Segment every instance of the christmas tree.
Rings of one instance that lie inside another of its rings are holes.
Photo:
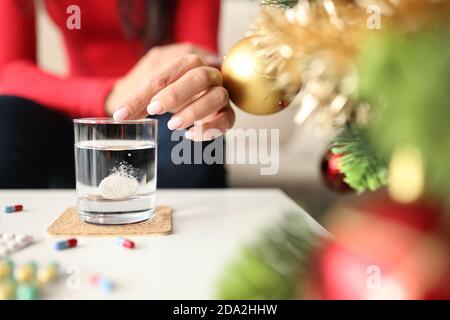
[[[336,240],[318,238],[299,227],[303,224],[291,216],[280,222],[273,232],[268,232],[252,245],[247,246],[225,273],[219,296],[225,298],[327,298],[334,299],[409,298],[413,299],[450,298],[450,291],[444,283],[450,274],[449,224],[450,158],[450,92],[448,88],[450,70],[450,1],[405,0],[395,1],[322,0],[310,1],[262,0],[264,8],[250,30],[250,41],[255,51],[254,59],[264,61],[262,74],[270,74],[271,93],[276,92],[298,110],[295,122],[315,121],[321,125],[341,128],[329,147],[332,153],[339,156],[339,168],[345,182],[361,196],[359,200],[331,211],[347,214],[331,227],[335,232]],[[365,281],[367,266],[380,267],[390,278],[383,286],[372,292]],[[411,245],[412,240],[429,245],[427,250]],[[225,78],[232,82],[231,63],[225,70]],[[349,270],[354,270],[353,276],[347,277]],[[438,270],[433,277],[430,270]]]

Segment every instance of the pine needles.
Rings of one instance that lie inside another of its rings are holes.
[[[373,150],[371,149],[370,144],[365,135],[364,130],[358,129],[347,128],[335,139],[332,145],[332,152],[335,154],[344,154],[340,161],[340,171],[346,175],[344,181],[347,183],[355,190],[360,193],[366,191],[374,191],[387,185],[387,173],[386,164],[380,158],[376,156]]]

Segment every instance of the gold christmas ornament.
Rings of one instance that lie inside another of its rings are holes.
[[[290,97],[296,97],[294,104],[298,110],[294,120],[297,124],[302,124],[312,117],[324,126],[335,125],[341,125],[346,122],[355,106],[350,98],[354,93],[357,87],[353,84],[355,77],[353,59],[357,50],[357,43],[366,27],[365,21],[361,15],[362,9],[348,2],[340,3],[315,1],[316,2],[300,1],[294,8],[286,10],[274,8],[265,8],[250,28],[250,33],[253,37],[258,56],[264,58],[270,70],[274,71],[278,76],[275,86],[286,91]],[[299,94],[297,88],[301,88]]]
[[[313,118],[326,127],[335,125],[339,126],[355,119],[366,119],[369,111],[368,106],[355,99],[358,88],[358,82],[355,61],[359,54],[360,46],[371,33],[377,33],[394,28],[409,32],[422,29],[432,22],[449,19],[450,11],[450,0],[298,0],[296,5],[288,9],[282,9],[270,6],[263,9],[261,15],[256,18],[249,31],[258,58],[264,59],[267,70],[277,75],[274,85],[275,90],[283,90],[288,100],[296,97],[291,106],[299,108],[294,122],[301,124]],[[370,18],[377,13],[372,10],[379,7],[381,16],[379,18],[381,30],[369,28]],[[270,5],[272,1],[264,1]],[[300,94],[297,88],[301,88]]]
[[[252,42],[252,37],[247,37],[238,42],[228,53],[224,58],[222,68],[222,72],[224,84],[229,93],[230,99],[236,106],[245,111],[253,114],[262,115],[269,115],[280,111],[290,104],[292,97],[286,94],[285,89],[280,89],[276,86],[277,78],[276,72],[267,68],[269,60],[257,56],[255,47]]]

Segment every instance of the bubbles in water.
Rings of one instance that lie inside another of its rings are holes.
[[[101,181],[99,185],[99,190],[102,196],[107,199],[116,200],[125,199],[130,197],[136,194],[138,189],[139,183],[137,179],[137,173],[135,168],[123,160],[122,162],[120,162],[118,167],[114,167],[110,172],[110,174]]]
[[[110,175],[114,174],[118,174],[135,178],[137,177],[137,171],[132,165],[125,161],[121,161],[118,167],[115,167],[110,170]]]

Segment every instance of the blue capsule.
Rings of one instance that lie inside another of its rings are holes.
[[[54,249],[57,250],[63,250],[69,248],[71,248],[77,246],[77,239],[73,238],[71,239],[65,240],[57,242],[54,245]]]
[[[90,281],[93,286],[98,288],[104,293],[108,293],[112,291],[115,287],[115,286],[114,282],[110,279],[104,276],[96,274],[94,274],[93,276],[92,274]]]
[[[115,286],[113,282],[109,279],[104,277],[101,277],[99,280],[99,281],[98,285],[101,291],[107,293],[113,290]]]
[[[135,243],[133,241],[126,239],[122,237],[118,237],[117,239],[116,237],[116,243],[121,246],[125,248],[132,249],[136,248],[135,247]]]
[[[4,209],[4,213],[11,213],[15,212],[14,206],[6,206]]]
[[[4,208],[4,213],[8,213],[6,214],[22,211],[23,209],[23,205],[17,204],[18,205],[6,206]]]

